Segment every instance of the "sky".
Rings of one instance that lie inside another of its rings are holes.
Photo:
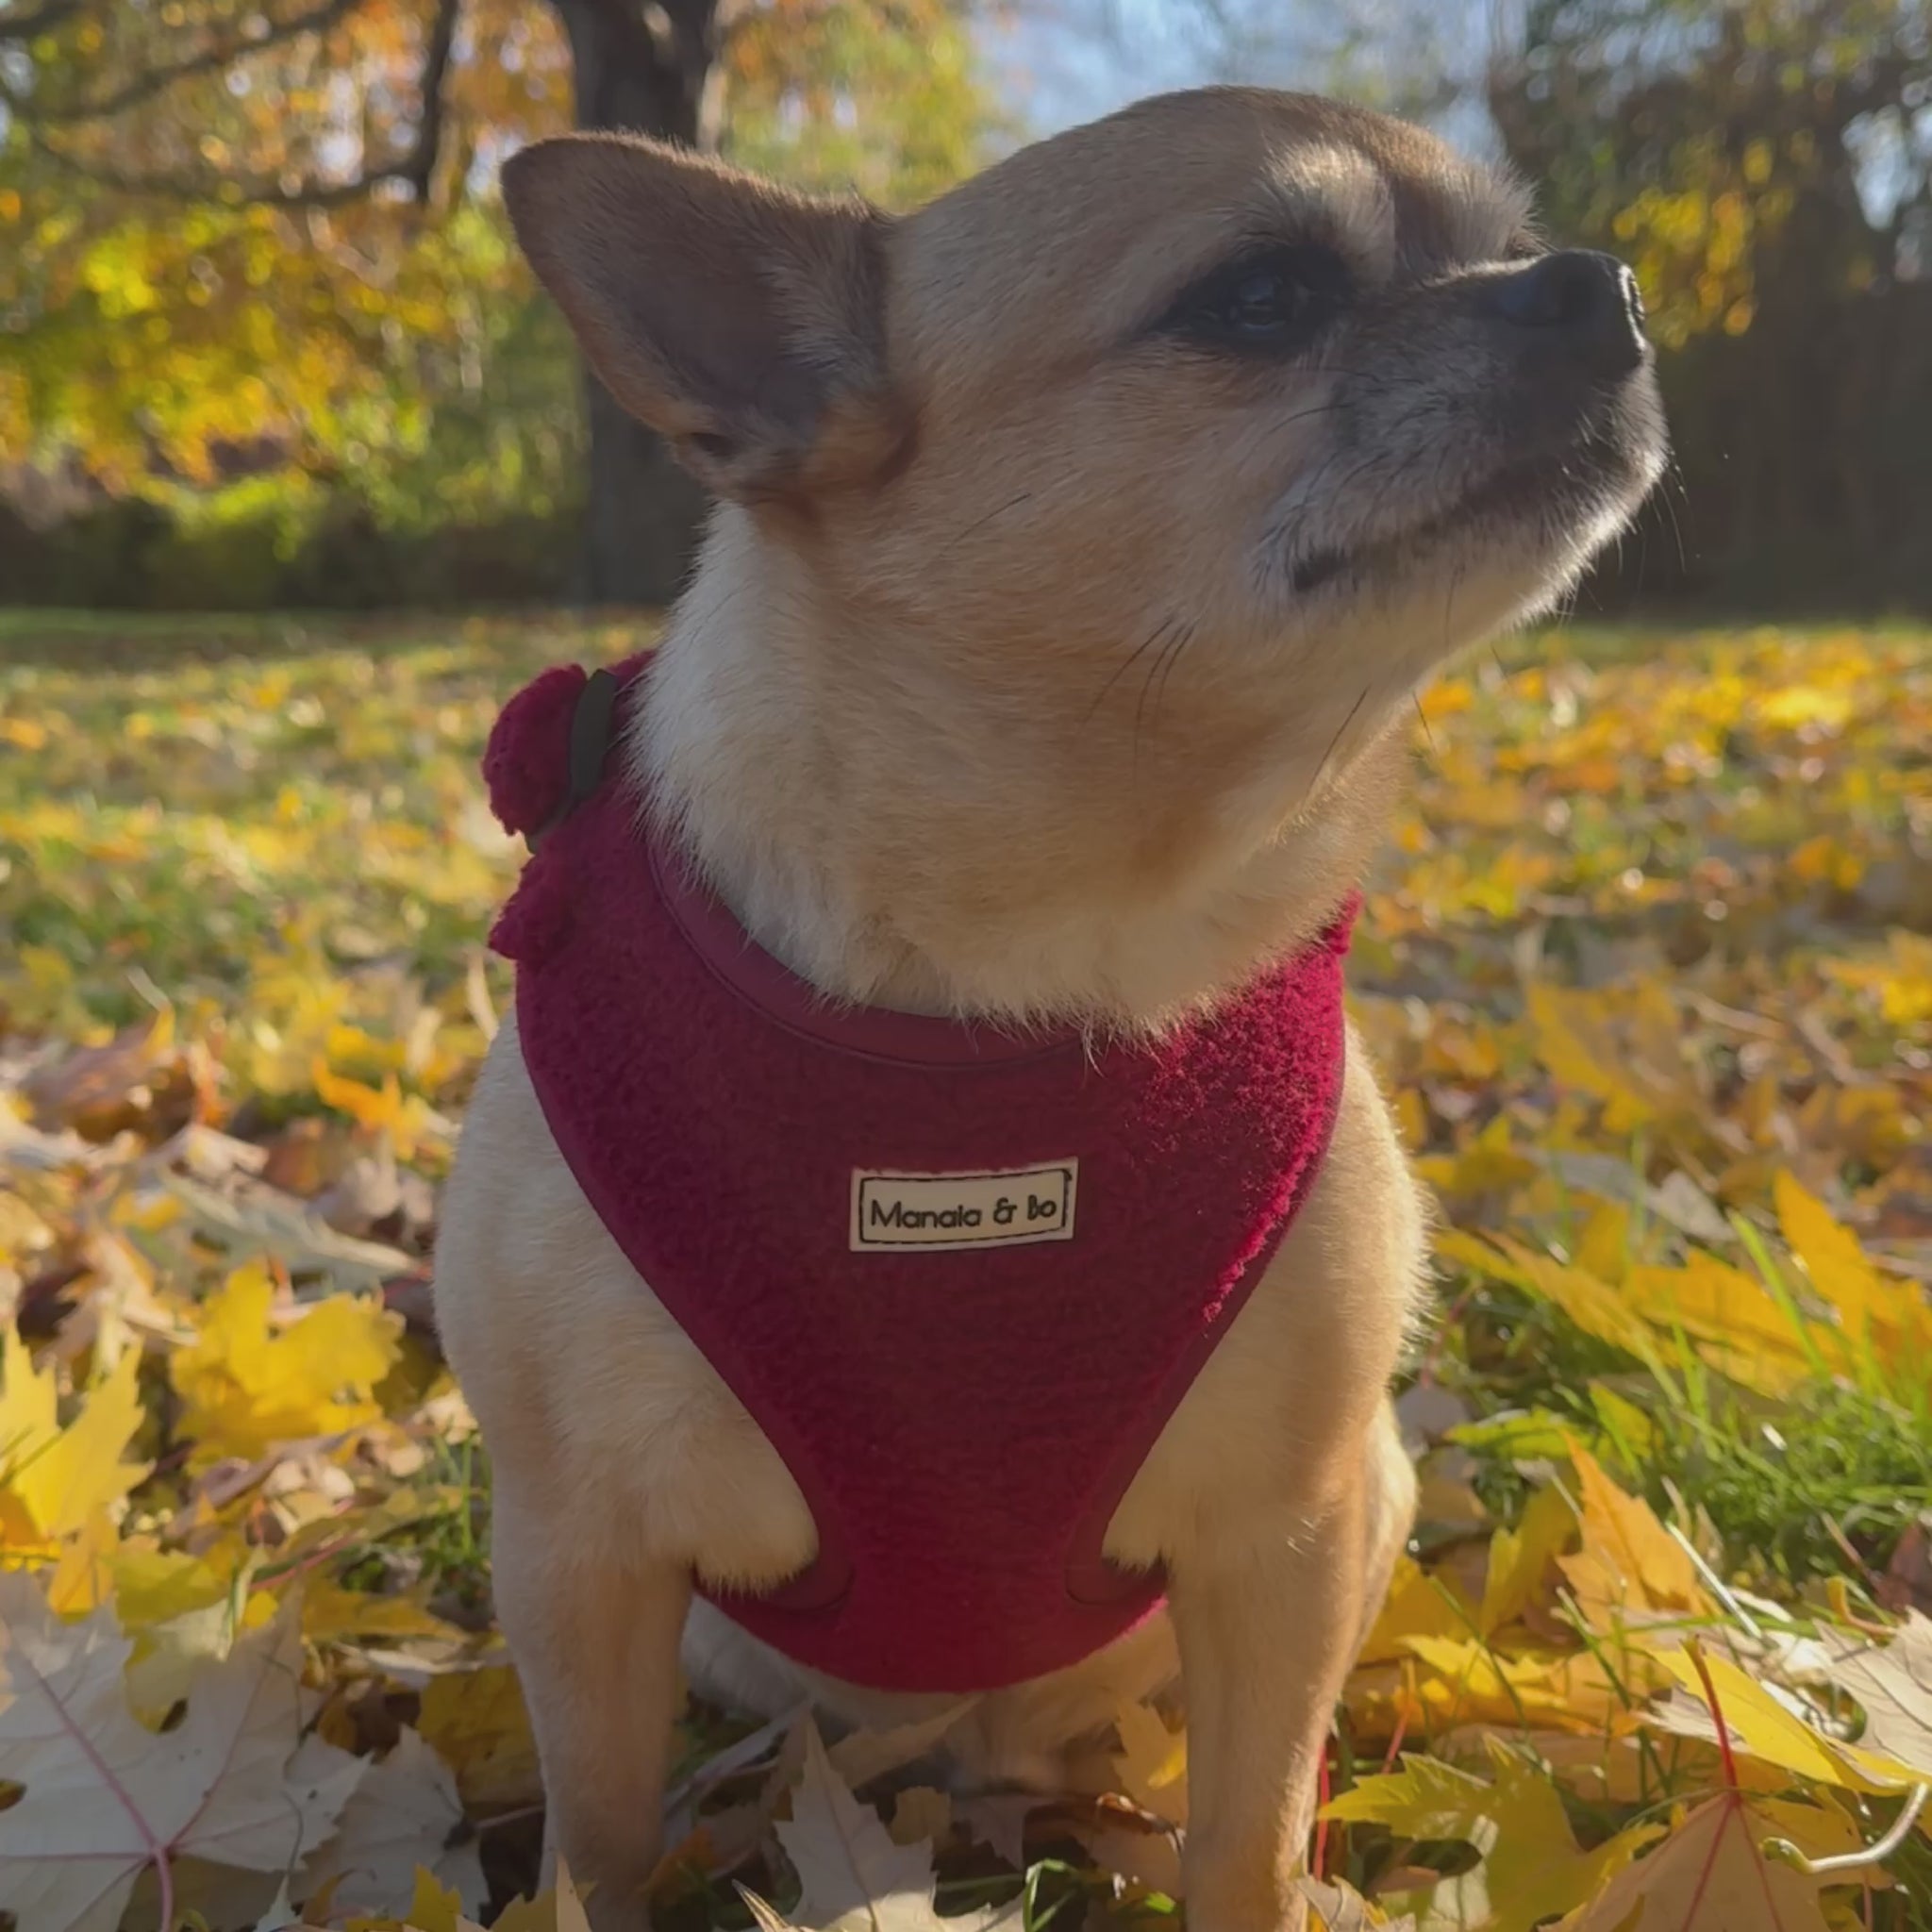
[[[1479,72],[1493,23],[1507,0],[1446,0],[1433,8],[1410,0],[1313,0],[1298,7],[1292,0],[1013,0],[982,28],[984,54],[998,91],[1032,134],[1045,134],[1099,115],[1147,93],[1224,80],[1332,91],[1340,69],[1346,69],[1350,92],[1372,95],[1400,84],[1387,56],[1392,44],[1410,50],[1412,77],[1416,23],[1427,18],[1435,44],[1423,62],[1470,77]],[[1443,116],[1443,132],[1481,146],[1490,139],[1486,116],[1467,104]],[[1355,28],[1345,45],[1343,20]]]

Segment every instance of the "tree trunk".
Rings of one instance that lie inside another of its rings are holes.
[[[573,49],[576,125],[582,129],[636,131],[695,147],[711,145],[709,113],[718,33],[718,0],[551,0]],[[690,566],[705,508],[704,493],[672,458],[662,440],[627,416],[588,369],[585,374],[589,440],[589,493],[578,590],[581,602],[595,605],[660,606],[675,595]]]

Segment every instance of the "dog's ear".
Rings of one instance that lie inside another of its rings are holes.
[[[810,199],[673,147],[633,137],[589,135],[550,139],[520,151],[504,166],[503,192],[515,232],[536,273],[567,315],[592,368],[625,409],[665,436],[699,479],[721,494],[751,501],[857,478],[889,461],[897,435],[886,380],[883,330],[886,217],[863,203]]]

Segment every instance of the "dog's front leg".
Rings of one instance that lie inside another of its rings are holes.
[[[1359,1640],[1363,1618],[1365,1497],[1357,1490],[1338,1497],[1318,1520],[1245,1536],[1209,1534],[1172,1577],[1170,1603],[1180,1652],[1189,1732],[1190,1824],[1185,1859],[1188,1921],[1194,1932],[1300,1932],[1307,1913],[1296,1885],[1316,1805],[1320,1767],[1334,1707]]]
[[[547,1800],[546,1870],[560,1852],[576,1885],[592,1889],[588,1910],[595,1932],[647,1932],[650,1921],[644,1889],[659,1856],[666,1773],[678,1694],[677,1652],[691,1597],[690,1574],[681,1566],[620,1560],[609,1548],[567,1547],[556,1515],[509,1505],[499,1486],[494,1523],[493,1565],[498,1615],[516,1661],[536,1738]]]

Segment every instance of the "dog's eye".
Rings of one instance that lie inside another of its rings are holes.
[[[1324,246],[1302,245],[1277,248],[1245,256],[1210,273],[1184,292],[1158,325],[1160,331],[1209,346],[1279,354],[1304,347],[1340,311],[1348,292],[1347,270],[1338,255]]]

